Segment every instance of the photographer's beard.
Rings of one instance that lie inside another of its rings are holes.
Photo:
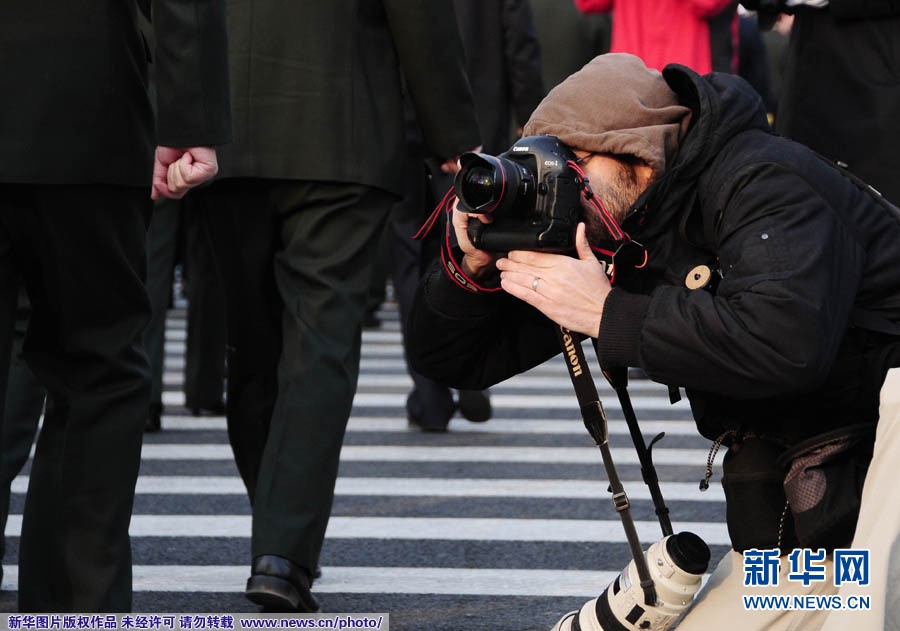
[[[620,225],[646,187],[640,183],[636,171],[632,164],[621,162],[616,164],[611,177],[589,179],[589,183],[594,194],[616,221]],[[581,203],[585,213],[588,242],[595,246],[609,243],[613,238],[598,215],[599,212],[590,201],[582,197]]]

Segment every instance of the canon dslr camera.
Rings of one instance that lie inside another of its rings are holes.
[[[575,160],[575,155],[554,136],[529,136],[519,140],[507,151],[497,156],[478,153],[466,153],[460,157],[461,168],[455,177],[454,191],[460,202],[459,207],[463,212],[492,215],[493,221],[489,225],[476,220],[469,222],[468,236],[476,248],[492,252],[506,252],[512,250],[537,250],[555,252],[570,252],[574,250],[574,235],[577,224],[582,218],[580,180],[568,162]]]

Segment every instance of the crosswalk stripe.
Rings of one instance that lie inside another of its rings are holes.
[[[443,479],[388,477],[339,477],[335,489],[336,495],[359,496],[462,497],[586,499],[601,500],[610,498],[604,482],[567,479]],[[207,495],[246,495],[246,490],[240,479],[234,476],[147,476],[140,477],[136,486],[136,494]],[[669,501],[681,501],[724,502],[724,495],[720,487],[712,485],[707,492],[701,493],[696,483],[663,482],[660,486],[665,499]],[[649,491],[642,481],[624,480],[623,484],[631,500],[651,500]],[[27,491],[28,476],[19,476],[12,485],[12,493],[23,493]]]
[[[499,392],[507,394],[517,391],[547,391],[558,392],[575,398],[573,387],[566,377],[566,372],[560,372],[557,376],[537,373],[518,376],[502,382],[493,388],[495,394]],[[358,388],[361,393],[368,389],[377,390],[389,389],[400,390],[405,394],[413,387],[413,380],[405,373],[388,374],[384,373],[374,374],[365,372],[360,374],[358,381]],[[657,384],[645,384],[631,386],[629,390],[632,397],[648,394],[668,397],[667,391]],[[184,374],[174,372],[166,375],[167,386],[184,386]],[[602,397],[615,401],[615,393],[608,385],[598,382],[598,391]]]
[[[389,594],[395,593],[449,595],[570,597],[593,598],[618,575],[616,571],[598,571],[519,569],[472,569],[420,567],[367,567],[329,566],[323,569],[323,576],[315,582],[314,592],[320,593]],[[133,568],[134,590],[145,592],[216,592],[227,593],[239,591],[248,579],[247,566],[197,565],[186,566],[170,565],[138,565]],[[7,564],[4,568],[3,591],[16,590],[18,567]]]
[[[491,447],[469,446],[359,446],[350,445],[342,447],[341,461],[400,462],[465,462],[530,463],[539,464],[548,463],[591,464],[601,462],[599,450],[593,447],[511,447],[503,446]],[[142,457],[149,460],[229,460],[233,458],[231,448],[224,444],[154,444],[144,443]],[[683,465],[705,467],[708,451],[704,449],[681,449],[653,448],[654,462],[658,465]],[[614,448],[610,451],[616,464],[640,464],[634,449]],[[716,459],[723,458],[721,451]]]
[[[491,393],[491,405],[495,408],[570,409],[577,415],[579,407],[574,395],[536,394],[505,394]],[[384,407],[404,409],[407,393],[377,393],[357,392],[353,404],[354,408]],[[672,405],[667,397],[641,396],[631,399],[635,409],[641,409],[644,413],[665,410],[690,410],[685,400]],[[182,391],[164,391],[162,397],[164,406],[185,406],[185,397]],[[604,405],[612,409],[618,408],[618,404],[609,399]]]
[[[522,418],[520,419],[493,419],[488,423],[474,423],[462,422],[454,423],[452,427],[453,433],[536,435],[588,435],[580,419],[552,419]],[[398,432],[407,433],[409,429],[408,421],[402,416],[395,415],[382,417],[368,416],[352,416],[348,423],[348,431],[359,433],[386,432]],[[643,435],[650,437],[662,432],[669,436],[688,436],[696,439],[698,445],[709,442],[698,436],[694,421],[668,420],[641,420],[640,425]],[[161,418],[165,430],[180,431],[207,430],[224,430],[226,426],[224,417],[189,417],[165,415]],[[610,435],[628,436],[629,430],[623,420],[610,420],[608,428]]]
[[[315,582],[315,593],[390,593],[492,596],[561,596],[592,598],[614,579],[618,572],[610,571],[588,571],[513,569],[474,569],[418,567],[328,567],[323,570],[323,577]],[[156,568],[152,566],[142,566],[136,572],[136,587],[140,589],[166,591],[166,585],[171,583],[173,568]],[[206,587],[211,591],[235,591],[235,585],[242,585],[247,577],[247,569],[243,567],[213,568],[213,584]],[[207,583],[208,568],[204,566],[185,569],[186,578],[196,578],[193,582],[177,581],[187,587]]]
[[[384,539],[493,541],[572,542],[596,542],[625,543],[626,539],[621,522],[614,520],[475,518],[359,517],[333,516],[329,522],[325,537],[336,539]],[[132,517],[130,531],[132,537],[250,537],[252,518],[248,515],[155,515],[137,514]],[[724,525],[704,522],[680,522],[672,525],[678,530],[688,530],[699,535],[710,545],[725,545],[729,539]],[[661,538],[660,523],[640,520],[634,523],[640,539],[648,543]],[[18,536],[21,529],[21,516],[11,514],[6,529],[6,536]]]

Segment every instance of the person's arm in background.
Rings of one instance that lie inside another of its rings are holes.
[[[511,99],[515,116],[516,125],[520,136],[521,131],[531,114],[546,94],[542,78],[541,52],[530,2],[526,0],[504,0],[502,17],[503,23],[504,52],[506,59],[507,76],[510,82]]]
[[[215,146],[231,140],[231,126],[224,2],[220,0],[152,0],[152,20],[156,42],[156,62],[158,139],[151,196],[155,199],[161,196],[179,198],[191,187],[215,177],[217,170]]]
[[[465,57],[452,0],[430,0],[426,3],[415,0],[385,0],[383,4],[400,63],[415,109],[424,140],[431,152],[445,160],[441,170],[453,172],[457,158],[464,152],[480,147],[481,141],[474,101],[466,72]]]

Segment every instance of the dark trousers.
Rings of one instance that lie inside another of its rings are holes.
[[[225,372],[226,334],[224,300],[210,241],[205,229],[201,211],[194,205],[190,194],[185,200],[184,210],[185,252],[185,267],[188,280],[188,309],[184,383],[185,406],[192,409],[215,410],[222,407]]]
[[[172,297],[173,279],[181,215],[180,200],[162,199],[155,204],[148,232],[147,244],[148,264],[147,289],[152,307],[152,315],[144,333],[144,340],[151,367],[152,379],[151,403],[157,405],[162,409],[162,391],[164,366],[165,329],[167,312]]]
[[[48,392],[44,423],[37,444],[24,511],[19,560],[19,604],[21,611],[129,611],[131,604],[131,557],[128,530],[139,466],[144,422],[150,395],[149,364],[140,340],[151,311],[144,284],[146,273],[145,235],[151,207],[146,188],[104,186],[53,186],[5,185],[0,185],[0,356],[9,357],[20,269],[33,307],[23,351],[26,362]],[[0,362],[0,397],[7,391],[8,361]]]
[[[0,560],[5,552],[5,539],[2,535],[5,531],[10,508],[11,484],[28,460],[43,410],[46,392],[21,355],[31,311],[30,302],[23,287],[19,292],[13,336],[5,405],[2,418],[2,451],[0,455]]]
[[[253,503],[252,555],[271,554],[286,557],[310,572],[317,564],[331,508],[342,442],[357,384],[361,342],[361,328],[379,236],[394,196],[363,185],[298,181],[225,180],[197,193],[204,198],[206,217],[222,276],[225,295],[229,344],[228,365],[228,431],[238,467]]]
[[[174,268],[176,263],[179,237],[184,236],[184,266],[188,280],[188,318],[184,375],[185,407],[211,410],[221,407],[224,381],[225,340],[224,305],[210,245],[196,209],[192,207],[190,195],[182,200],[162,199],[155,204],[152,219],[148,232],[148,270],[147,287],[152,306],[152,317],[143,335],[152,371],[151,403],[162,410],[162,389],[165,360],[165,329],[167,312],[172,298]]]

